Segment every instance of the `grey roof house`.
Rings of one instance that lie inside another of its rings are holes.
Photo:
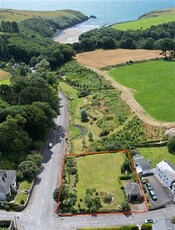
[[[168,220],[159,220],[158,222],[152,225],[152,230],[175,230],[175,225],[173,224]]]
[[[129,182],[125,185],[124,189],[125,187],[126,198],[127,196],[128,201],[141,201],[143,200],[143,196],[142,195],[139,187],[137,183],[135,182]]]
[[[144,177],[144,175],[148,175],[153,174],[153,170],[151,165],[149,161],[147,160],[142,156],[140,154],[136,154],[133,158],[136,168],[137,173],[139,174],[139,173],[143,175]]]
[[[16,170],[0,170],[0,201],[4,201],[8,199],[8,198],[11,194],[12,191],[16,191]]]

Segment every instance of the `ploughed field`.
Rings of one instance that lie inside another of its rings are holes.
[[[116,49],[112,50],[97,50],[89,52],[81,53],[77,54],[75,58],[79,63],[84,65],[99,69],[104,67],[111,66],[118,64],[124,63],[132,60],[133,61],[137,61],[145,59],[145,60],[157,58],[160,58],[160,51],[158,50],[147,50],[141,49],[137,50],[123,49]]]
[[[174,101],[175,95],[175,61],[167,61],[159,60],[157,61],[150,61],[142,63],[129,65],[120,67],[114,69],[109,72],[112,78],[117,82],[133,90],[134,97],[151,117],[157,120],[171,122],[175,121],[175,99]]]
[[[161,11],[154,11],[148,14],[146,14],[139,19],[134,21],[121,23],[112,25],[112,28],[120,30],[128,30],[147,29],[151,27],[151,26],[155,26],[166,23],[170,22],[175,21],[175,8],[172,8],[174,9],[170,9]]]

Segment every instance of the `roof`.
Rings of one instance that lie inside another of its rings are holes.
[[[151,170],[152,168],[152,167],[149,161],[147,160],[142,156],[138,154],[133,157],[133,158],[136,166],[140,166],[142,170],[142,171]]]
[[[14,180],[14,179],[16,176],[16,170],[0,170],[0,193],[5,193],[6,195],[9,191],[11,185]]]
[[[172,128],[168,130],[165,132],[165,135],[168,135],[170,137],[175,137],[175,128]]]
[[[137,183],[135,182],[128,182],[125,186],[125,190],[127,197],[129,195],[133,196],[137,195],[138,197],[138,195],[142,196],[141,191],[140,193],[140,189]]]
[[[175,225],[173,224],[168,220],[159,220],[157,223],[153,224],[152,229],[153,230],[161,230],[159,229],[164,230],[175,230]]]
[[[165,160],[161,161],[161,162],[157,164],[157,166],[164,174],[165,175],[172,181],[175,180],[175,166],[169,162]]]

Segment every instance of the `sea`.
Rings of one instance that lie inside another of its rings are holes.
[[[96,27],[107,26],[116,23],[134,20],[138,19],[138,17],[144,14],[155,10],[159,10],[171,8],[175,7],[175,0],[0,0],[0,8],[14,9],[43,11],[52,10],[69,9],[81,11],[83,13],[88,16],[95,15],[97,19],[91,19],[87,21],[82,24],[74,27],[81,32],[87,31]],[[59,35],[64,36],[64,32]]]

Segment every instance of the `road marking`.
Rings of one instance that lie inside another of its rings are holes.
[[[42,207],[44,204],[44,199],[42,202]]]
[[[48,183],[47,180],[45,184],[47,187]]]

